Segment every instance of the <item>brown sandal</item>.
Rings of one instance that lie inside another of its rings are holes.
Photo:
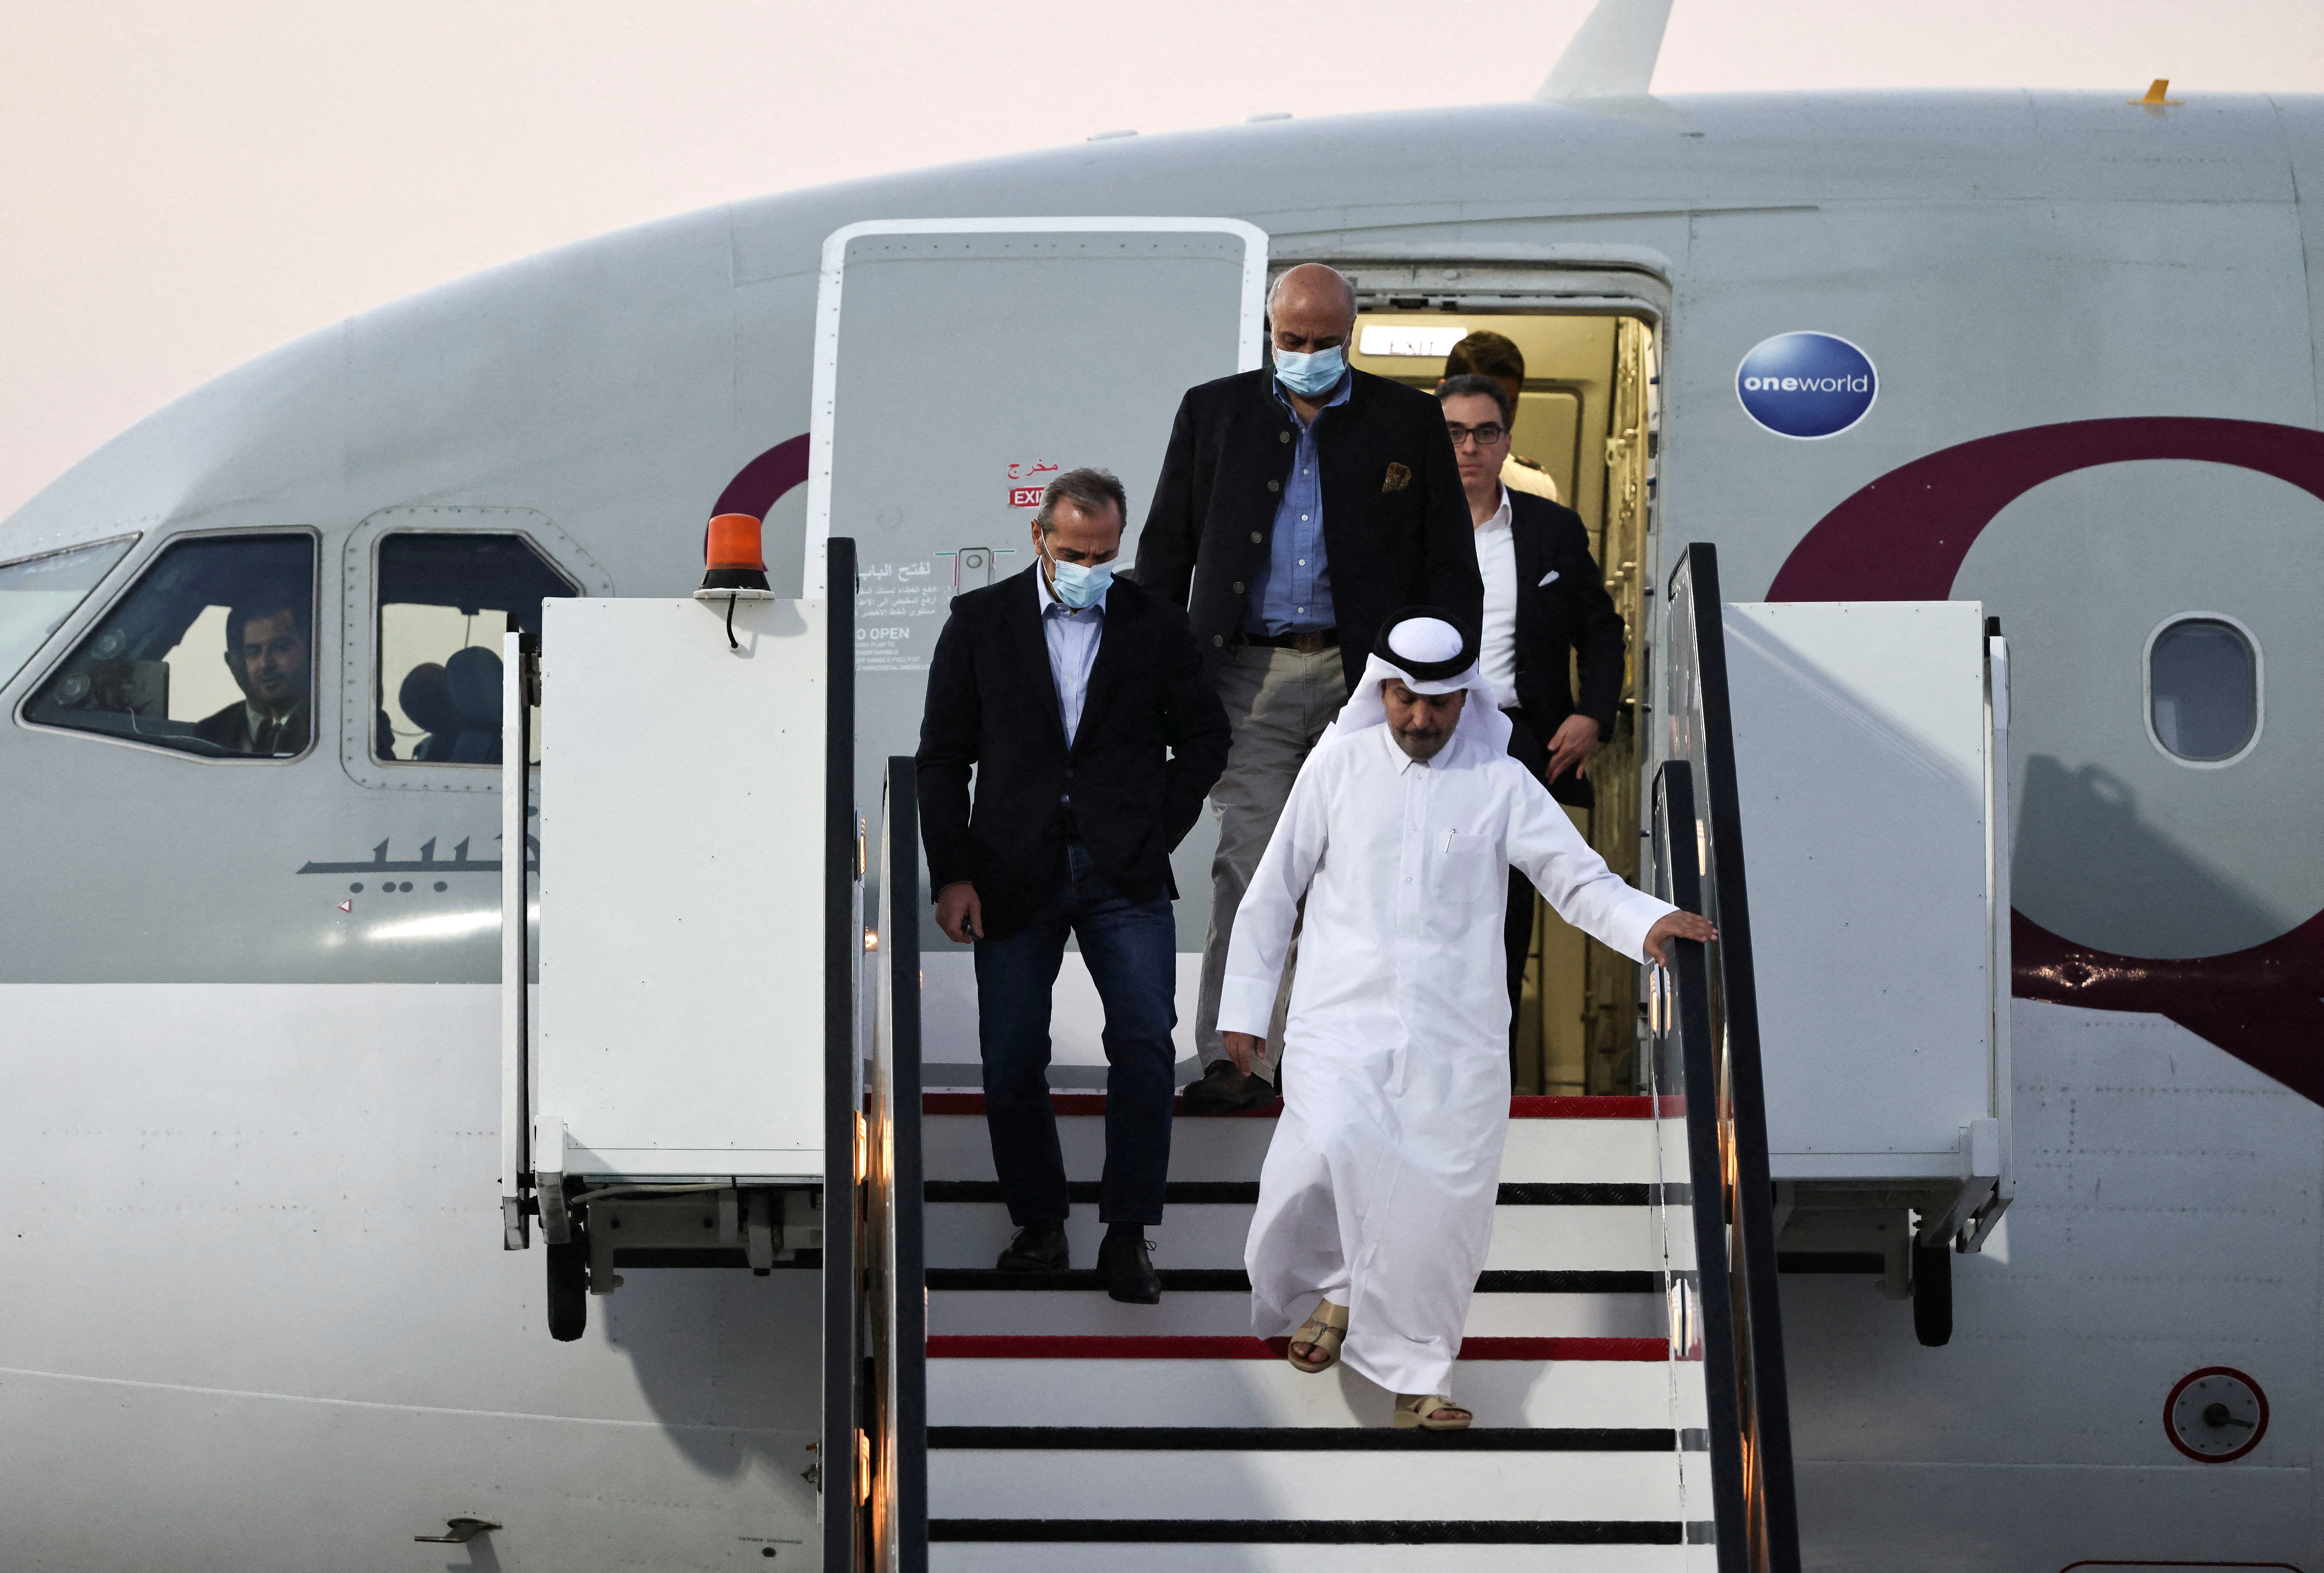
[[[1294,1336],[1286,1357],[1296,1369],[1307,1374],[1318,1374],[1336,1364],[1348,1324],[1348,1309],[1325,1300],[1320,1301],[1314,1311]],[[1305,1345],[1311,1356],[1321,1355],[1321,1359],[1303,1358],[1298,1351]]]
[[[1394,1429],[1420,1429],[1431,1430],[1456,1430],[1468,1429],[1473,1421],[1473,1412],[1456,1403],[1447,1394],[1397,1394],[1393,1413]]]

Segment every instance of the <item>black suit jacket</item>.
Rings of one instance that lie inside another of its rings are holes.
[[[1042,626],[1038,563],[1004,582],[957,596],[932,658],[917,763],[922,832],[934,891],[964,879],[975,883],[986,936],[999,939],[1020,929],[1055,889],[1065,838],[1060,798],[1070,792],[1077,830],[1099,868],[1124,897],[1141,901],[1176,893],[1168,855],[1197,819],[1205,796],[1224,768],[1230,731],[1222,707],[1204,679],[1185,614],[1134,583],[1117,577],[1108,593],[1103,625],[1079,725],[1069,750]]]
[[[226,751],[259,757],[288,757],[303,751],[309,741],[309,722],[308,704],[302,700],[283,718],[272,737],[264,740],[253,737],[246,704],[239,699],[196,722],[196,735]],[[268,745],[263,750],[256,746],[262,740]]]
[[[1325,547],[1343,663],[1351,685],[1359,677],[1381,620],[1406,605],[1429,604],[1452,611],[1473,630],[1480,621],[1482,595],[1467,509],[1440,406],[1433,395],[1356,370],[1348,403],[1321,412],[1315,428],[1322,486]],[[1189,609],[1193,633],[1209,672],[1246,621],[1249,585],[1267,563],[1274,518],[1296,447],[1296,422],[1270,392],[1271,372],[1259,369],[1194,387],[1183,398],[1138,548],[1135,577],[1162,598]]]
[[[1585,526],[1576,511],[1545,498],[1509,492],[1517,591],[1515,634],[1516,676],[1518,708],[1542,746],[1569,716],[1578,713],[1596,721],[1602,739],[1610,738],[1623,685],[1626,657],[1625,623],[1607,592],[1600,566],[1591,555]],[[1593,799],[1588,780],[1569,772],[1550,788],[1561,802],[1589,807]],[[1579,694],[1568,675],[1578,655]]]

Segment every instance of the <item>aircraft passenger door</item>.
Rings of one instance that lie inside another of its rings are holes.
[[[1268,237],[1249,224],[1222,217],[880,220],[839,229],[825,243],[819,299],[803,595],[825,594],[825,545],[832,536],[853,537],[858,549],[857,780],[877,782],[885,759],[916,751],[929,659],[954,594],[1013,577],[1035,563],[1030,528],[1046,486],[1061,471],[1091,465],[1113,471],[1128,491],[1129,514],[1120,564],[1130,565],[1183,391],[1260,363]],[[944,941],[924,914],[931,1064],[975,1061],[973,1007],[967,953]],[[1208,816],[1180,850],[1180,951],[1198,951],[1204,928]],[[1081,1059],[1076,985],[1068,977],[1058,998],[1060,1062]]]

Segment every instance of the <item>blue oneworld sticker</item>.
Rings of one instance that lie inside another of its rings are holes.
[[[1877,393],[1877,374],[1868,354],[1849,341],[1821,332],[1792,332],[1764,340],[1745,356],[1737,373],[1737,395],[1748,415],[1766,429],[1789,437],[1809,439],[1831,437],[1850,428],[1870,410]]]

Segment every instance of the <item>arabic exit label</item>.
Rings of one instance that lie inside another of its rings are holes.
[[[1061,467],[1056,462],[1033,461],[1009,464],[1006,479],[1009,483],[1009,507],[1012,509],[1038,508],[1045,494],[1047,483],[1045,477],[1056,474]]]
[[[1816,439],[1837,435],[1858,424],[1872,407],[1877,393],[1877,373],[1868,354],[1849,341],[1821,332],[1792,332],[1768,338],[1753,348],[1743,359],[1737,372],[1737,395],[1748,415],[1764,428],[1794,439]]]

